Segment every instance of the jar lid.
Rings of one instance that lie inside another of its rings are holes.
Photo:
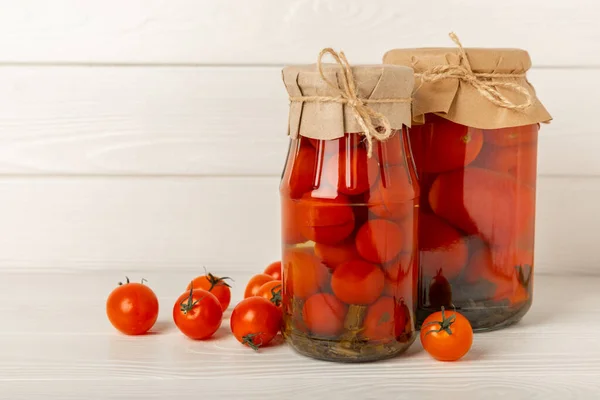
[[[383,58],[384,63],[409,66],[415,70],[416,87],[413,97],[413,121],[423,122],[425,113],[434,113],[444,118],[460,124],[483,129],[493,129],[527,125],[543,122],[549,122],[552,118],[536,96],[534,88],[526,78],[526,72],[531,68],[531,60],[527,51],[519,49],[463,48],[455,34],[450,34],[458,48],[435,48],[395,49],[387,52]]]
[[[343,62],[336,64],[317,64],[298,66],[287,66],[282,70],[283,80],[290,98],[290,108],[288,134],[294,138],[300,135],[310,138],[328,140],[343,137],[345,133],[364,133],[364,125],[360,119],[367,120],[375,127],[379,127],[383,116],[391,129],[401,129],[402,125],[411,126],[411,97],[414,81],[413,69],[405,66],[381,65],[370,65],[350,66],[341,52]],[[319,61],[323,55],[322,51]]]

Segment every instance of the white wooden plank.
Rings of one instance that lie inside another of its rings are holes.
[[[4,179],[0,183],[0,269],[96,269],[137,270],[182,268],[197,269],[258,265],[263,267],[280,257],[278,183],[276,177],[247,179],[237,178],[120,178],[116,179],[94,178],[74,178]]]
[[[258,378],[247,379],[234,377],[227,374],[207,380],[194,378],[189,380],[173,379],[95,379],[71,381],[36,381],[33,386],[30,380],[5,382],[1,384],[2,389],[14,400],[79,400],[83,397],[92,400],[124,400],[171,399],[175,396],[192,397],[202,393],[202,399],[216,400],[220,399],[273,400],[282,398],[293,400],[315,399],[338,400],[352,399],[361,400],[437,400],[442,386],[446,398],[453,400],[478,400],[482,398],[493,400],[513,399],[520,400],[594,399],[599,388],[594,379],[587,376],[564,376],[559,373],[534,378],[517,376],[494,376],[494,371],[490,369],[485,377],[464,376],[456,374],[451,377],[436,374],[436,380],[415,378],[410,374],[406,376],[387,376],[379,378],[369,373],[370,366],[364,365],[362,375],[343,376],[332,376],[328,373],[302,381],[303,376],[295,377],[287,376],[274,378],[273,382]],[[262,362],[247,367],[260,370]]]
[[[189,272],[165,271],[146,275],[160,300],[161,310],[156,334],[139,337],[126,337],[116,333],[106,320],[103,302],[117,279],[112,271],[74,274],[0,274],[0,320],[12,323],[0,325],[0,389],[3,397],[13,399],[148,399],[170,398],[201,393],[203,398],[288,399],[364,399],[437,399],[442,387],[447,398],[478,399],[485,393],[485,399],[535,399],[592,398],[600,389],[600,343],[597,338],[600,296],[596,290],[599,278],[541,276],[536,281],[533,307],[520,324],[501,331],[475,335],[472,351],[458,363],[442,363],[431,360],[417,341],[404,356],[381,363],[354,365],[320,362],[296,355],[284,344],[266,348],[257,353],[241,346],[230,334],[226,318],[216,338],[205,342],[189,341],[177,332],[171,321],[171,304],[190,277]],[[34,292],[40,301],[27,302],[27,312],[23,312],[23,292]],[[234,304],[241,297],[242,285],[233,289]],[[240,281],[245,281],[249,275],[242,275]]]
[[[288,104],[278,68],[161,68],[3,67],[0,76],[0,174],[143,175],[279,175],[285,158],[287,142],[286,131]],[[532,71],[531,76],[541,98],[556,118],[552,124],[544,126],[540,139],[539,173],[556,175],[600,175],[600,160],[597,156],[600,140],[593,122],[600,105],[600,97],[589,94],[600,92],[599,70],[548,69]]]
[[[255,271],[280,256],[278,178],[103,178],[90,178],[5,178],[0,180],[0,270],[64,270],[165,271],[175,268],[197,270],[203,268],[230,268]],[[600,254],[595,251],[596,230],[600,223],[597,205],[600,198],[600,178],[562,178],[544,177],[539,181],[537,218],[536,263],[538,273],[570,275],[575,274],[600,274]]]
[[[16,68],[4,68],[0,78],[0,168],[9,173],[142,174],[156,175],[189,174],[197,175],[274,174],[282,169],[286,152],[287,103],[279,69],[253,68],[239,69],[229,68],[185,69],[167,68]]]
[[[600,10],[596,0],[556,1],[549,2],[544,0],[488,2],[473,0],[456,0],[439,2],[425,11],[418,3],[400,3],[394,0],[295,0],[291,1],[263,0],[246,1],[242,0],[182,0],[175,3],[161,0],[129,1],[58,0],[51,2],[43,0],[3,0],[0,5],[0,62],[202,63],[219,64],[307,63],[313,61],[321,47],[330,46],[346,49],[352,61],[372,63],[378,62],[385,51],[394,47],[446,46],[451,44],[446,34],[455,29],[467,46],[522,47],[530,51],[536,64],[545,66],[584,65],[599,65],[600,35],[596,18]]]

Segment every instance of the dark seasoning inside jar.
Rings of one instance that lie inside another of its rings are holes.
[[[292,101],[290,109],[290,148],[281,184],[284,336],[296,351],[314,358],[347,362],[373,361],[394,356],[407,349],[415,338],[415,316],[417,272],[416,219],[419,190],[414,169],[407,155],[408,138],[402,124],[410,124],[410,99],[413,77],[410,68],[381,66],[351,67],[338,58],[341,65],[325,65],[321,74],[316,66],[286,67],[283,76]],[[362,99],[358,107],[369,107],[369,111],[353,109],[357,99]],[[381,115],[386,119],[388,131],[379,123]],[[364,123],[375,125],[365,133]],[[355,98],[349,85],[356,84]],[[358,121],[361,115],[369,121]],[[384,99],[371,103],[368,99]],[[327,100],[343,98],[342,102]]]

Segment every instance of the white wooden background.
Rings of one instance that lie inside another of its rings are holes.
[[[425,13],[420,5],[392,0],[355,1],[327,0],[222,0],[182,1],[0,0],[0,270],[156,269],[224,265],[245,268],[249,260],[260,265],[278,257],[277,184],[286,151],[287,102],[279,71],[284,63],[312,63],[321,47],[330,46],[345,50],[353,63],[378,63],[385,50],[396,47],[451,44],[446,34],[454,29],[467,46],[522,47],[530,51],[535,67],[529,76],[556,120],[543,128],[540,141],[537,258],[540,273],[600,273],[600,253],[594,251],[596,226],[600,225],[600,167],[597,111],[600,107],[600,29],[596,26],[600,8],[595,0],[555,1],[542,0],[489,2],[470,0],[439,2]]]
[[[172,372],[162,364],[142,364],[160,356],[143,356],[161,337],[145,339],[150,347],[105,338],[113,332],[99,316],[106,287],[124,273],[143,275],[166,285],[171,270],[186,276],[204,266],[214,270],[250,274],[279,257],[278,181],[286,152],[287,97],[280,79],[280,69],[286,63],[312,63],[322,46],[343,49],[353,63],[378,63],[386,50],[396,47],[452,45],[446,34],[455,30],[466,47],[520,47],[529,50],[534,64],[530,79],[555,119],[551,125],[544,126],[540,137],[536,267],[546,307],[533,308],[529,321],[514,334],[528,340],[501,342],[509,351],[498,355],[496,337],[483,335],[479,345],[496,361],[456,369],[450,374],[439,365],[432,376],[429,364],[416,364],[410,387],[433,387],[443,381],[457,391],[505,393],[511,382],[531,399],[553,392],[576,395],[599,387],[586,378],[600,374],[600,347],[586,357],[576,356],[595,343],[590,333],[582,332],[573,348],[560,345],[574,325],[563,326],[541,336],[553,309],[565,315],[576,309],[597,308],[600,299],[579,297],[570,303],[551,301],[579,292],[590,294],[598,284],[575,275],[600,275],[597,231],[600,224],[600,135],[597,115],[600,109],[600,3],[596,0],[451,0],[432,3],[391,0],[17,0],[0,0],[0,287],[0,317],[0,398],[43,398],[48,392],[67,399],[70,377],[92,392],[86,398],[102,398],[94,388],[103,386],[115,398],[165,398],[176,382],[197,376],[185,369],[190,351],[179,349],[179,366]],[[327,387],[311,364],[301,363],[288,373],[312,372],[313,392]],[[48,296],[42,304],[29,305],[29,314],[16,311],[28,301],[28,287]],[[122,364],[111,357],[126,348],[140,360]],[[79,323],[60,311],[74,305],[76,311],[89,314]],[[294,376],[288,375],[280,384],[293,399]],[[109,387],[94,379],[94,370],[119,383]],[[336,383],[356,370],[335,367]],[[288,357],[287,353],[271,364],[273,378]],[[365,386],[353,385],[347,390],[368,397]],[[551,363],[567,359],[571,374]],[[561,275],[576,279],[561,289],[562,278],[543,275]],[[543,340],[552,337],[556,351],[549,353]],[[102,347],[114,351],[106,365]],[[412,371],[409,365],[394,372],[402,376]],[[87,347],[96,333],[99,349]],[[91,358],[74,359],[77,348]],[[42,387],[30,383],[59,379]],[[84,281],[94,285],[92,291],[80,286]],[[247,373],[241,377],[250,383],[255,376]],[[436,390],[426,398],[439,398]]]

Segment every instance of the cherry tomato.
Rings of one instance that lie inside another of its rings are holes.
[[[363,324],[364,328],[362,335],[369,340],[377,340],[390,341],[401,335],[405,330],[409,317],[407,310],[403,302],[397,302],[394,298],[385,296],[380,298],[368,308],[366,316]]]
[[[287,168],[283,179],[282,190],[283,193],[293,199],[298,199],[305,193],[313,189],[313,182],[315,177],[316,154],[315,150],[305,139],[301,138],[301,140],[292,143],[290,150],[291,166]]]
[[[332,289],[336,297],[347,304],[366,305],[375,302],[382,293],[385,285],[385,277],[383,271],[377,266],[361,260],[355,260],[343,264],[337,267],[333,274],[331,282]]]
[[[269,275],[273,277],[273,279],[277,280],[281,280],[282,278],[282,265],[281,261],[275,261],[267,266],[264,271],[263,274]]]
[[[403,229],[396,224],[388,220],[378,219],[369,221],[362,226],[357,233],[355,238],[357,251],[365,260],[376,263],[383,263],[391,261],[396,258],[403,248],[404,238]]]
[[[319,243],[315,243],[314,249],[316,256],[320,258],[330,269],[334,269],[339,265],[345,262],[350,261],[359,257],[354,241],[355,240],[347,240],[343,242],[335,245],[330,245]]]
[[[282,284],[281,280],[274,280],[265,283],[260,287],[258,291],[257,296],[263,297],[271,302],[278,307],[281,307],[282,299]]]
[[[413,212],[414,206],[414,199],[418,197],[418,193],[411,181],[408,170],[402,165],[385,166],[381,171],[381,177],[375,185],[371,189],[367,196],[369,209],[374,215],[383,218],[395,220],[401,220]]]
[[[221,304],[215,295],[205,290],[199,289],[193,290],[193,282],[190,289],[179,296],[173,307],[173,319],[176,325],[182,333],[192,339],[199,340],[207,339],[213,335],[221,325],[223,313]]]
[[[315,335],[328,336],[336,336],[342,332],[344,328],[344,322],[348,307],[334,296],[330,294],[322,293],[318,293],[308,298],[304,304],[302,313],[306,327]]]
[[[354,214],[348,198],[342,194],[331,198],[315,198],[311,196],[314,194],[309,192],[304,195],[300,201],[298,207],[299,215],[297,221],[300,231],[305,238],[319,243],[334,244],[341,242],[345,239],[353,232],[355,224]]]
[[[146,333],[155,323],[157,319],[159,307],[157,298],[153,291],[147,286],[142,283],[131,283],[127,277],[125,284],[119,283],[119,286],[112,291],[109,296],[106,303],[106,310],[109,320],[114,327],[121,332],[128,335],[138,335]]]
[[[220,278],[215,276],[208,272],[207,274],[196,278],[187,286],[186,290],[190,290],[192,285],[196,289],[202,289],[211,292],[219,301],[224,312],[227,309],[230,303],[231,297],[230,285],[225,280],[232,279],[228,277],[224,277]]]
[[[432,314],[425,319],[421,328],[420,337],[424,349],[434,358],[441,361],[454,361],[460,359],[470,350],[473,339],[473,330],[468,320],[461,314],[454,311],[445,311],[443,307],[441,311]]]
[[[299,249],[287,249],[284,253],[284,272],[285,296],[288,297],[293,296],[304,299],[324,289],[327,284],[328,274],[328,269],[315,255],[308,251]]]
[[[250,279],[245,289],[244,298],[246,298],[257,295],[260,288],[264,283],[274,280],[272,276],[264,274],[257,274]]]
[[[508,253],[499,253],[495,250],[491,250],[484,244],[476,248],[471,258],[467,267],[465,277],[467,282],[472,283],[476,283],[483,279],[495,284],[494,294],[491,298],[495,301],[503,301],[508,299],[511,305],[523,302],[529,297],[525,287],[528,287],[530,279],[531,264],[533,260],[533,256],[531,251],[516,249]]]
[[[230,323],[232,332],[239,342],[256,350],[261,346],[268,344],[277,334],[281,328],[282,322],[282,311],[268,300],[262,297],[254,296],[242,300],[233,310]]]
[[[423,171],[428,173],[449,171],[469,165],[478,155],[483,145],[484,138],[482,130],[465,126],[437,117],[433,117],[433,123],[426,124],[415,130],[411,128],[409,132],[411,148],[416,164]]]
[[[502,173],[507,173],[516,178],[518,182],[532,186],[536,185],[537,163],[537,144],[530,145],[498,146],[489,143],[485,143],[479,155],[472,165]]]

